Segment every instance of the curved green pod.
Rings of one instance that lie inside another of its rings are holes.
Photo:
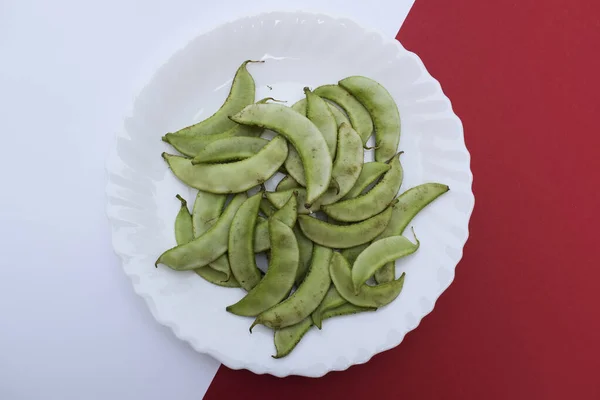
[[[415,245],[406,238],[402,236],[392,236],[374,242],[363,251],[356,259],[352,267],[352,281],[354,286],[355,294],[358,294],[364,287],[364,283],[388,262],[391,262],[411,254],[418,250],[421,242],[415,237],[416,241]]]
[[[194,157],[208,146],[217,141],[230,138],[239,137],[258,137],[264,131],[260,128],[237,125],[224,132],[210,135],[202,135],[198,136],[182,135],[172,133],[168,133],[161,139],[175,148],[179,152],[188,157]]]
[[[296,196],[291,196],[285,205],[280,209],[276,211],[269,217],[279,219],[292,229],[296,223],[297,217],[297,200]],[[268,250],[270,247],[269,231],[268,226],[268,221],[260,221],[256,226],[254,238],[254,252],[262,252]]]
[[[365,243],[363,244],[341,250],[341,253],[348,262],[352,265],[360,253],[366,249],[370,244],[371,243]]]
[[[358,178],[363,167],[364,159],[364,153],[360,136],[356,132],[349,124],[343,123],[339,126],[337,154],[333,164],[332,175],[332,180],[337,183],[336,187],[330,187],[319,199],[320,204],[325,205],[335,203],[344,196],[351,190]]]
[[[194,237],[198,237],[204,233],[212,226],[216,223],[223,210],[223,207],[227,199],[227,195],[215,194],[210,193],[199,190],[195,200],[192,215],[192,220]],[[226,280],[231,278],[231,270],[227,256],[227,254],[224,254],[209,264],[212,269],[222,272],[226,276]]]
[[[266,197],[276,208],[280,208],[284,206],[287,202],[291,196],[296,195],[298,199],[298,214],[309,214],[318,211],[320,208],[320,200],[318,199],[312,204],[310,208],[306,208],[306,198],[307,194],[306,189],[302,188],[296,188],[292,189],[289,189],[278,192],[266,192]]]
[[[343,88],[337,85],[324,85],[315,89],[313,92],[314,93],[321,97],[331,101],[341,107],[347,115],[353,127],[360,136],[365,145],[373,131],[373,122],[367,109],[351,94]]]
[[[375,311],[378,309],[374,307],[361,307],[350,303],[346,303],[334,308],[328,309],[323,313],[322,320],[325,320],[331,318],[340,316],[353,315],[358,313],[365,312]]]
[[[271,218],[269,221],[269,230],[271,246],[271,256],[267,272],[260,282],[251,290],[238,302],[226,308],[227,312],[242,316],[256,316],[262,312],[277,304],[287,296],[293,287],[299,260],[299,253],[297,243],[291,228],[279,220]]]
[[[263,183],[277,172],[287,156],[287,143],[283,137],[277,136],[270,141],[258,154],[241,161],[225,164],[203,164],[193,165],[189,159],[163,153],[163,157],[177,178],[187,185],[197,189],[215,193],[227,194],[232,193],[240,193]]]
[[[354,198],[362,194],[363,191],[391,168],[389,164],[380,162],[376,162],[372,162],[364,163],[359,176],[353,186],[348,192],[342,199],[344,200]]]
[[[403,179],[403,170],[398,156],[390,162],[391,167],[381,180],[375,187],[365,194],[354,198],[323,206],[320,207],[327,215],[339,221],[349,222],[360,221],[370,217],[379,213],[391,204],[399,190]]]
[[[333,115],[335,120],[338,127],[344,122],[351,124],[351,123],[346,114],[342,111],[336,106],[328,102],[327,103],[329,108]],[[293,104],[291,108],[303,115],[307,114],[306,97]]]
[[[448,191],[449,186],[437,183],[426,183],[410,189],[405,192],[397,198],[397,202],[392,209],[392,216],[386,228],[375,240],[378,240],[386,237],[402,235],[405,229],[413,218],[424,208],[440,196]],[[395,266],[393,262],[390,262],[376,272],[374,276],[377,283],[384,283],[395,279]]]
[[[246,60],[238,68],[234,77],[230,91],[225,101],[218,111],[208,118],[200,122],[177,131],[175,134],[180,135],[210,135],[223,132],[235,126],[235,124],[227,117],[238,112],[246,106],[253,103],[255,99],[255,82],[251,75],[247,70],[247,64],[252,63],[261,63],[264,61],[258,61]]]
[[[332,160],[327,145],[320,131],[310,120],[285,105],[272,104],[255,104],[247,106],[237,114],[231,117],[235,122],[245,125],[250,125],[272,130],[283,136],[292,144],[299,154],[304,168],[307,191],[307,203],[311,204],[326,191],[331,180]]]
[[[275,191],[279,191],[278,192],[287,190],[297,188],[300,186],[296,180],[291,176],[287,174],[277,185]]]
[[[215,194],[199,190],[195,200],[192,215],[192,220],[194,236],[195,238],[203,234],[215,224],[222,212],[228,195],[220,194]]]
[[[282,302],[259,314],[250,328],[250,332],[255,325],[261,324],[275,330],[284,328],[298,323],[309,316],[316,309],[323,299],[326,294],[331,282],[329,274],[329,265],[333,252],[331,249],[316,245],[313,251],[312,261],[305,278],[298,288],[292,295]]]
[[[187,201],[177,193],[176,197],[181,203],[180,209],[176,217],[175,222],[175,237],[177,243],[187,243],[194,239],[192,221],[192,217],[187,206]]]
[[[348,303],[339,293],[333,284],[332,284],[329,289],[319,306],[315,309],[311,315],[312,323],[319,329],[321,329],[324,313],[329,310],[336,308],[342,305]]]
[[[209,264],[227,251],[229,229],[234,216],[238,209],[247,197],[245,193],[240,193],[232,199],[225,211],[215,224],[209,230],[199,237],[185,244],[177,246],[164,252],[157,260],[154,265],[163,264],[175,270],[189,270],[198,268]]]
[[[236,279],[245,290],[249,291],[259,283],[262,277],[261,271],[257,268],[254,253],[254,232],[262,193],[259,192],[245,201],[238,209],[232,221],[228,237],[228,254],[230,267],[233,274]]]
[[[355,293],[352,277],[352,272],[350,266],[343,256],[339,253],[334,253],[330,266],[330,274],[333,282],[340,295],[347,301],[357,306],[378,308],[386,305],[393,301],[401,292],[404,282],[404,272],[398,280],[376,286],[371,286],[365,285],[361,286],[358,294]]]
[[[302,215],[298,215],[298,222],[303,232],[309,239],[318,244],[332,248],[341,249],[353,247],[369,242],[379,235],[384,230],[388,223],[392,214],[392,208],[389,207],[383,212],[363,221],[346,225],[338,225],[329,223],[310,216]]]
[[[176,218],[175,223],[176,242],[178,246],[185,244],[194,239],[194,233],[192,225],[192,218],[187,207],[187,202],[178,195],[178,197],[182,203],[182,206]],[[194,270],[194,272],[209,282],[222,287],[240,287],[239,283],[232,277],[230,277],[230,272],[228,264],[227,267],[224,271],[220,271],[210,266],[205,266]],[[220,268],[220,264],[216,261],[226,257],[222,256],[209,265],[216,264],[215,268]]]
[[[373,122],[376,142],[375,147],[375,160],[383,162],[387,161],[393,157],[397,152],[401,133],[401,126],[398,108],[393,98],[387,90],[377,82],[369,78],[362,76],[352,76],[339,81],[339,85],[352,94],[368,110]]]
[[[237,161],[249,158],[257,154],[269,141],[259,137],[254,137],[238,136],[236,137],[230,137],[217,140],[209,144],[196,154],[192,163],[215,163]]]
[[[271,356],[276,359],[285,357],[294,349],[304,336],[310,329],[312,325],[310,318],[305,318],[304,320],[294,325],[278,330],[274,331],[274,342],[276,350],[276,355]]]

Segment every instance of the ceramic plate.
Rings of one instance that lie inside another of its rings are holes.
[[[419,57],[403,48],[399,42],[363,28],[351,21],[317,14],[297,12],[263,14],[228,23],[198,37],[167,60],[137,96],[107,164],[109,174],[107,211],[112,225],[113,245],[136,292],[144,298],[158,322],[171,328],[176,336],[200,352],[209,354],[229,367],[280,376],[297,375],[317,377],[333,370],[343,370],[352,365],[367,362],[373,355],[394,347],[433,309],[436,300],[451,283],[468,234],[468,224],[474,203],[470,157],[464,142],[462,125],[437,81],[429,75]],[[422,245],[417,253],[397,262],[397,272],[407,272],[403,292],[392,304],[375,312],[327,320],[320,331],[314,327],[287,358],[274,359],[273,331],[259,325],[250,335],[248,328],[252,320],[227,313],[224,308],[244,296],[242,289],[221,288],[208,283],[192,272],[175,272],[164,266],[155,269],[154,262],[163,251],[175,245],[173,222],[180,205],[174,195],[178,193],[193,202],[195,191],[186,187],[174,177],[160,155],[164,151],[175,152],[160,140],[163,134],[201,120],[212,114],[226,98],[235,70],[245,59],[259,59],[267,62],[248,66],[257,86],[256,99],[271,96],[292,103],[303,97],[303,86],[314,88],[353,75],[363,75],[379,81],[391,92],[399,107],[402,125],[401,150],[405,176],[401,191],[425,182],[441,182],[449,185],[451,190],[417,216],[411,223]]]

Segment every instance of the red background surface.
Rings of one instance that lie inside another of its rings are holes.
[[[418,53],[433,76],[439,80],[464,125],[467,147],[471,150],[476,205],[470,224],[471,234],[454,282],[437,303],[434,311],[396,348],[374,357],[370,362],[317,379],[294,377],[280,379],[221,367],[205,398],[308,399],[312,398],[445,399],[600,399],[600,311],[599,288],[600,166],[600,5],[598,1],[554,0],[417,0],[398,36],[405,47]]]

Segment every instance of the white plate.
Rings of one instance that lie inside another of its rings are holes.
[[[406,333],[417,326],[452,280],[468,234],[468,224],[474,203],[471,187],[470,156],[465,146],[462,125],[437,81],[430,76],[417,55],[407,51],[396,41],[362,28],[352,21],[314,14],[297,12],[264,14],[231,22],[195,39],[166,62],[137,97],[107,164],[109,174],[107,211],[112,224],[113,245],[136,292],[145,299],[157,321],[171,328],[177,337],[188,342],[199,352],[210,354],[228,367],[279,376],[300,375],[315,377],[367,361],[374,355],[398,345]],[[252,320],[227,313],[225,307],[239,300],[244,294],[241,289],[226,289],[209,284],[192,272],[176,272],[164,267],[154,268],[154,262],[163,251],[175,245],[173,222],[180,204],[174,197],[177,192],[192,201],[196,193],[182,184],[173,176],[160,156],[163,151],[174,151],[159,139],[164,134],[212,115],[226,97],[235,69],[245,59],[265,59],[267,63],[248,66],[257,84],[257,98],[271,96],[293,102],[303,97],[302,87],[336,82],[349,75],[365,75],[382,83],[398,102],[402,123],[401,150],[405,176],[401,191],[425,182],[435,181],[448,184],[451,190],[415,218],[412,224],[421,242],[421,248],[416,254],[397,263],[397,270],[407,272],[403,293],[392,304],[375,312],[324,321],[323,330],[312,329],[289,356],[278,360],[271,358],[274,351],[272,331],[258,325],[250,335],[248,328]]]

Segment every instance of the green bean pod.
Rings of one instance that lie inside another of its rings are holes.
[[[213,226],[204,234],[188,243],[175,247],[164,252],[157,260],[154,265],[163,264],[175,270],[190,270],[205,266],[224,254],[227,250],[229,229],[234,216],[238,209],[247,197],[244,193],[240,193],[233,198],[223,214]]]
[[[323,299],[326,294],[331,282],[329,274],[329,265],[333,252],[331,249],[316,245],[313,251],[312,262],[304,280],[293,294],[282,302],[259,314],[250,328],[250,332],[255,325],[261,324],[275,330],[284,328],[298,323],[309,316],[316,309]]]
[[[284,206],[287,202],[291,196],[296,195],[298,199],[298,214],[309,214],[318,211],[321,207],[319,198],[312,204],[310,208],[306,208],[306,189],[302,188],[295,188],[293,189],[289,189],[278,192],[266,192],[266,197],[276,208],[280,208]]]
[[[176,217],[175,222],[175,237],[177,243],[187,243],[194,239],[192,221],[192,217],[187,206],[187,201],[177,193],[176,197],[181,203],[180,209]]]
[[[293,228],[296,223],[297,217],[297,200],[296,196],[291,196],[287,202],[283,207],[272,214],[270,218],[277,218],[291,228]],[[258,253],[268,250],[270,246],[268,223],[267,221],[261,221],[256,225],[254,240],[254,252]]]
[[[386,305],[393,301],[401,292],[404,282],[404,272],[398,280],[376,286],[371,286],[365,285],[361,286],[358,295],[355,292],[352,276],[352,272],[349,264],[340,253],[334,253],[330,266],[330,274],[333,282],[340,295],[347,301],[357,306],[378,308]]]
[[[342,199],[345,200],[349,199],[354,198],[362,194],[365,189],[374,182],[382,175],[388,171],[391,167],[388,163],[374,162],[363,163],[363,167],[359,176],[351,189]]]
[[[293,228],[293,232],[295,237],[298,244],[299,252],[299,264],[295,279],[296,286],[299,286],[304,279],[310,265],[314,246],[313,242],[304,235],[297,224]]]
[[[240,136],[238,137],[231,137],[217,140],[207,145],[197,153],[193,160],[202,163],[217,163],[244,160],[255,155],[270,141],[257,137],[250,137]]]
[[[251,290],[238,302],[226,308],[227,312],[242,316],[256,316],[262,312],[277,304],[285,298],[289,293],[293,286],[299,261],[299,254],[297,242],[291,229],[280,220],[271,218],[269,221],[269,228],[271,247],[271,256],[267,272],[260,282]]]
[[[323,316],[325,312],[331,309],[334,309],[342,305],[348,303],[339,293],[333,284],[332,284],[329,289],[325,296],[317,308],[313,312],[311,315],[312,322],[319,329],[321,329],[321,325],[323,320]]]
[[[277,210],[269,200],[265,198],[264,197],[261,201],[259,208],[262,213],[267,217],[269,217],[274,213],[277,211]],[[267,230],[268,232],[268,227]]]
[[[275,191],[279,192],[291,189],[297,188],[300,186],[296,180],[292,177],[292,176],[288,175],[282,179],[278,184],[276,187]]]
[[[375,150],[375,160],[383,162],[387,161],[393,157],[396,153],[399,145],[401,126],[398,108],[393,98],[387,90],[381,85],[372,79],[361,76],[352,76],[339,81],[339,85],[352,94],[368,111],[372,119],[374,127],[376,143]]]
[[[255,287],[260,281],[262,277],[261,271],[257,268],[254,253],[254,232],[262,193],[259,192],[245,201],[238,209],[232,221],[228,238],[228,252],[229,262],[233,274],[236,279],[245,290],[249,291]]]
[[[359,254],[367,248],[370,244],[371,243],[365,243],[360,245],[359,245],[341,250],[341,253],[344,257],[350,264],[351,265],[353,265],[355,261]]]
[[[187,203],[178,194],[178,198],[182,201],[182,206],[176,218],[175,225],[176,239],[178,246],[183,245],[194,239],[192,218],[187,207]],[[230,276],[228,267],[226,272],[221,272],[216,270],[210,266],[205,266],[194,270],[194,272],[209,282],[219,286],[228,287],[240,287],[239,283],[234,278]],[[216,260],[219,260],[221,257]]]
[[[328,102],[327,103],[330,110],[333,115],[335,120],[338,127],[344,122],[351,124],[351,123],[346,114],[342,111],[336,106]],[[303,98],[294,104],[291,108],[303,115],[307,114],[306,98]]]
[[[365,194],[354,198],[323,206],[321,208],[327,215],[339,221],[350,222],[363,220],[379,213],[391,204],[399,190],[403,179],[403,170],[398,156],[390,162],[391,167],[381,180],[375,187]]]
[[[405,192],[397,198],[397,202],[393,207],[392,216],[386,228],[375,240],[382,239],[386,237],[402,235],[405,229],[413,218],[424,208],[440,196],[448,191],[449,186],[437,183],[426,183],[410,189]],[[395,266],[393,262],[390,262],[376,272],[374,276],[377,283],[384,283],[395,279]]]
[[[319,199],[320,204],[325,205],[335,203],[344,196],[351,190],[358,178],[363,167],[364,159],[364,153],[360,136],[356,132],[349,124],[343,123],[339,126],[337,154],[333,164],[332,175],[332,180],[337,184],[336,187],[330,187]]]
[[[195,165],[188,159],[163,153],[163,157],[177,178],[187,185],[197,189],[215,193],[227,194],[232,193],[240,193],[263,183],[277,172],[287,156],[287,143],[283,137],[278,136],[273,139],[254,156],[241,161],[224,164],[201,164]]]
[[[247,106],[231,119],[241,124],[260,127],[272,130],[282,135],[292,144],[299,154],[304,168],[307,191],[307,204],[311,204],[326,191],[331,179],[332,159],[322,134],[313,122],[290,108],[279,104],[255,104]]]
[[[403,236],[392,236],[374,242],[361,253],[356,259],[352,267],[352,280],[354,287],[355,294],[358,294],[364,286],[364,283],[379,269],[388,263],[411,254],[417,251],[420,245],[419,240],[415,237],[416,241],[415,245]]]
[[[349,303],[345,303],[335,308],[329,309],[323,313],[322,320],[324,320],[335,317],[342,316],[352,315],[363,312],[369,312],[378,310],[374,307],[362,307]]]
[[[202,135],[210,135],[222,132],[235,126],[235,124],[227,117],[238,112],[246,106],[253,103],[255,99],[255,82],[251,75],[247,70],[247,64],[252,63],[261,63],[264,61],[259,61],[245,60],[237,70],[233,80],[231,88],[226,100],[216,113],[208,118],[200,122],[182,129],[176,132],[177,135],[191,135],[195,136]]]
[[[314,93],[321,97],[331,101],[341,107],[346,112],[353,127],[361,137],[364,145],[367,142],[373,131],[373,122],[367,109],[353,96],[343,88],[337,85],[324,85],[315,89],[313,92]]]
[[[310,329],[312,325],[310,318],[305,318],[304,320],[294,325],[278,330],[274,331],[274,342],[276,350],[276,355],[271,356],[276,359],[285,357],[293,350],[304,336]]]
[[[349,248],[369,242],[379,235],[386,227],[392,214],[392,207],[389,207],[379,214],[360,222],[346,225],[336,225],[305,215],[298,215],[298,222],[303,232],[308,238],[314,242],[327,247],[340,249]]]

